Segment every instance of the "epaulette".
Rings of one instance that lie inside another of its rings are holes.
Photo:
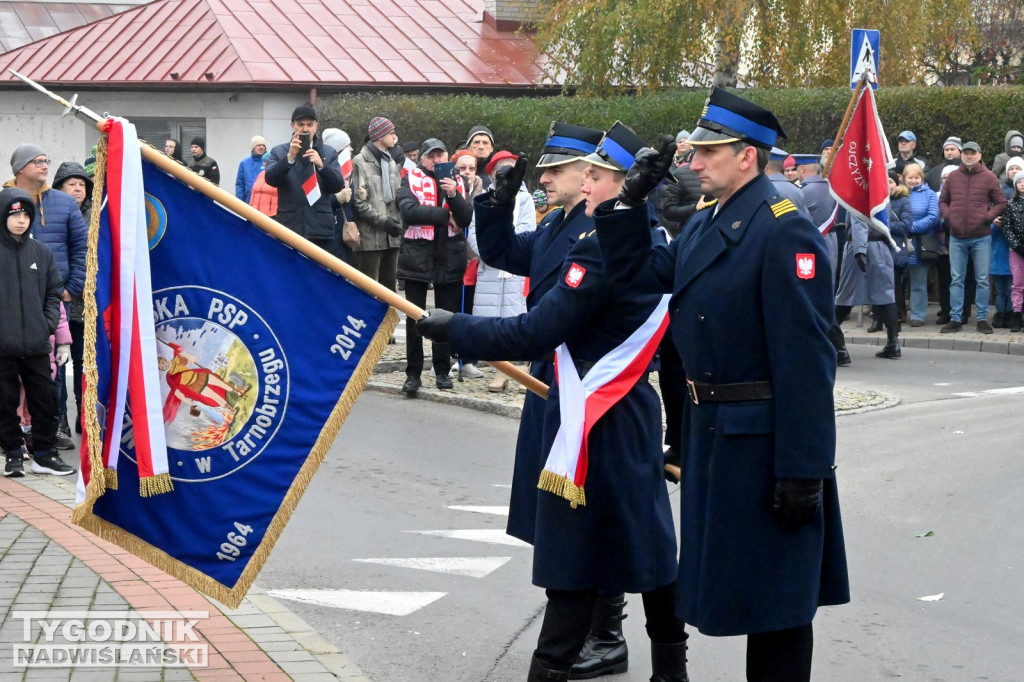
[[[775,217],[778,218],[787,213],[798,211],[796,207],[790,199],[783,199],[775,203],[769,205]]]
[[[583,239],[592,236],[596,234],[596,229],[589,232],[584,232],[579,235],[578,239],[582,240]]]

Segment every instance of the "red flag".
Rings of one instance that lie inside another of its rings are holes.
[[[889,204],[889,192],[887,170],[894,165],[894,160],[879,117],[871,86],[862,88],[841,144],[834,153],[835,157],[828,178],[831,193],[851,214],[887,235],[887,208]]]

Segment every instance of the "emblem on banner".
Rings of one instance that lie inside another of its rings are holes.
[[[164,423],[172,480],[196,482],[229,475],[257,457],[272,441],[281,423],[287,403],[289,386],[287,361],[271,329],[251,307],[228,294],[200,287],[179,287],[153,292]],[[125,424],[126,445],[131,442],[130,426]],[[133,454],[122,447],[122,453],[129,457]]]
[[[161,201],[152,195],[147,193],[145,196],[145,205],[147,225],[147,230],[148,248],[151,250],[156,247],[166,232],[167,226],[167,212]]]

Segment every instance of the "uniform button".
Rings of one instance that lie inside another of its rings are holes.
[[[712,433],[715,431],[715,427],[713,426],[709,426],[708,428],[708,432],[711,433]]]
[[[713,376],[714,375],[710,372],[706,371],[705,370],[704,375],[707,378],[712,378]]]
[[[702,322],[705,320],[705,316],[703,315],[698,315],[698,320]]]

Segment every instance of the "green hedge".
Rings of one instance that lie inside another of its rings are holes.
[[[692,129],[699,116],[707,93],[703,90],[664,92],[643,96],[592,98],[562,96],[502,98],[473,95],[434,95],[354,94],[323,97],[320,102],[322,127],[338,127],[348,132],[357,151],[362,145],[369,120],[380,114],[394,121],[401,141],[440,137],[452,151],[463,144],[471,126],[484,123],[495,133],[498,148],[526,152],[535,160],[539,155],[551,121],[559,120],[606,130],[617,118],[633,128],[643,139],[654,141],[663,133],[676,134],[681,128]],[[895,136],[904,129],[912,129],[918,137],[918,151],[934,162],[941,157],[941,144],[950,135],[980,142],[986,163],[1002,150],[1005,131],[1022,127],[1021,114],[1024,109],[1024,87],[907,87],[880,89],[877,98],[882,121],[896,154]],[[853,91],[846,88],[771,91],[747,90],[744,96],[773,110],[789,136],[782,146],[793,153],[817,152],[823,139],[835,136]]]

